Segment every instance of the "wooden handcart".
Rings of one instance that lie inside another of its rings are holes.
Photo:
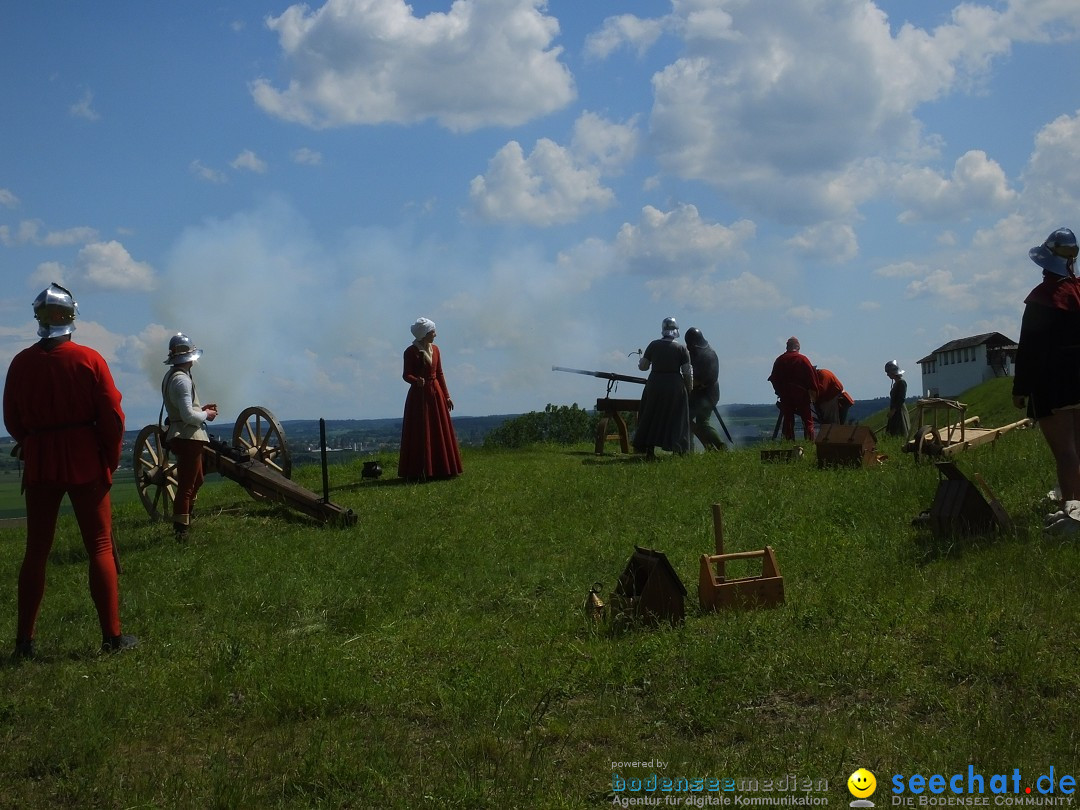
[[[994,442],[1002,435],[1012,430],[1029,427],[1034,423],[1029,417],[998,428],[981,428],[979,416],[966,417],[967,404],[942,398],[917,399],[915,423],[919,426],[903,448],[905,452],[913,452],[917,463],[923,455],[938,457],[949,457],[970,448]]]

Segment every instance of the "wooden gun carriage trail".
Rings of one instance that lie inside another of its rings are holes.
[[[205,473],[217,473],[239,484],[257,501],[268,501],[284,504],[323,523],[350,526],[357,522],[357,515],[351,510],[330,502],[326,491],[322,498],[290,480],[292,465],[282,426],[270,411],[260,406],[252,406],[242,412],[234,425],[231,444],[213,436],[202,451]],[[178,484],[176,462],[165,443],[165,434],[159,425],[153,424],[143,428],[136,439],[133,460],[135,481],[142,504],[153,520],[170,520]],[[324,490],[328,489],[324,470]]]

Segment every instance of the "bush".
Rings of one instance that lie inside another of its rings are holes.
[[[594,439],[599,415],[581,408],[575,403],[570,406],[559,406],[547,404],[543,412],[532,411],[504,422],[485,436],[484,446],[488,448],[518,448],[540,443],[555,444],[575,444]]]

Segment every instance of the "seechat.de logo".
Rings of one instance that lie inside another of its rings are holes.
[[[866,768],[859,768],[848,777],[847,785],[850,793],[856,799],[849,806],[855,808],[867,808],[874,807],[874,803],[868,799],[875,791],[877,785],[875,775]]]

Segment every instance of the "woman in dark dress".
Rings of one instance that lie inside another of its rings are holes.
[[[900,369],[896,361],[892,360],[885,364],[885,371],[888,377],[893,381],[890,389],[889,406],[886,427],[886,433],[891,436],[897,436],[906,437],[910,432],[910,426],[909,417],[905,402],[907,395],[907,383],[903,376],[905,372]]]
[[[1079,247],[1075,236],[1070,229],[1060,229],[1053,232],[1043,244],[1030,250],[1029,257],[1043,269],[1043,281],[1027,295],[1016,357],[1012,393],[1015,407],[1026,408],[1029,416],[1035,419],[1054,458],[1059,492],[1065,507],[1047,517],[1047,530],[1057,533],[1080,531],[1080,284],[1074,270]]]
[[[653,457],[655,446],[670,452],[685,453],[690,450],[690,429],[688,403],[688,393],[693,387],[692,365],[687,347],[677,340],[680,334],[676,320],[667,317],[662,324],[662,338],[652,341],[645,350],[639,362],[639,370],[651,370],[640,402],[638,424],[633,443],[635,450]]]
[[[436,336],[435,324],[427,318],[419,318],[410,328],[415,340],[404,352],[403,378],[410,386],[405,404],[398,469],[399,476],[411,480],[452,477],[461,474],[463,470],[456,437],[450,415],[454,405],[448,394],[443,373],[439,348],[433,344]]]

